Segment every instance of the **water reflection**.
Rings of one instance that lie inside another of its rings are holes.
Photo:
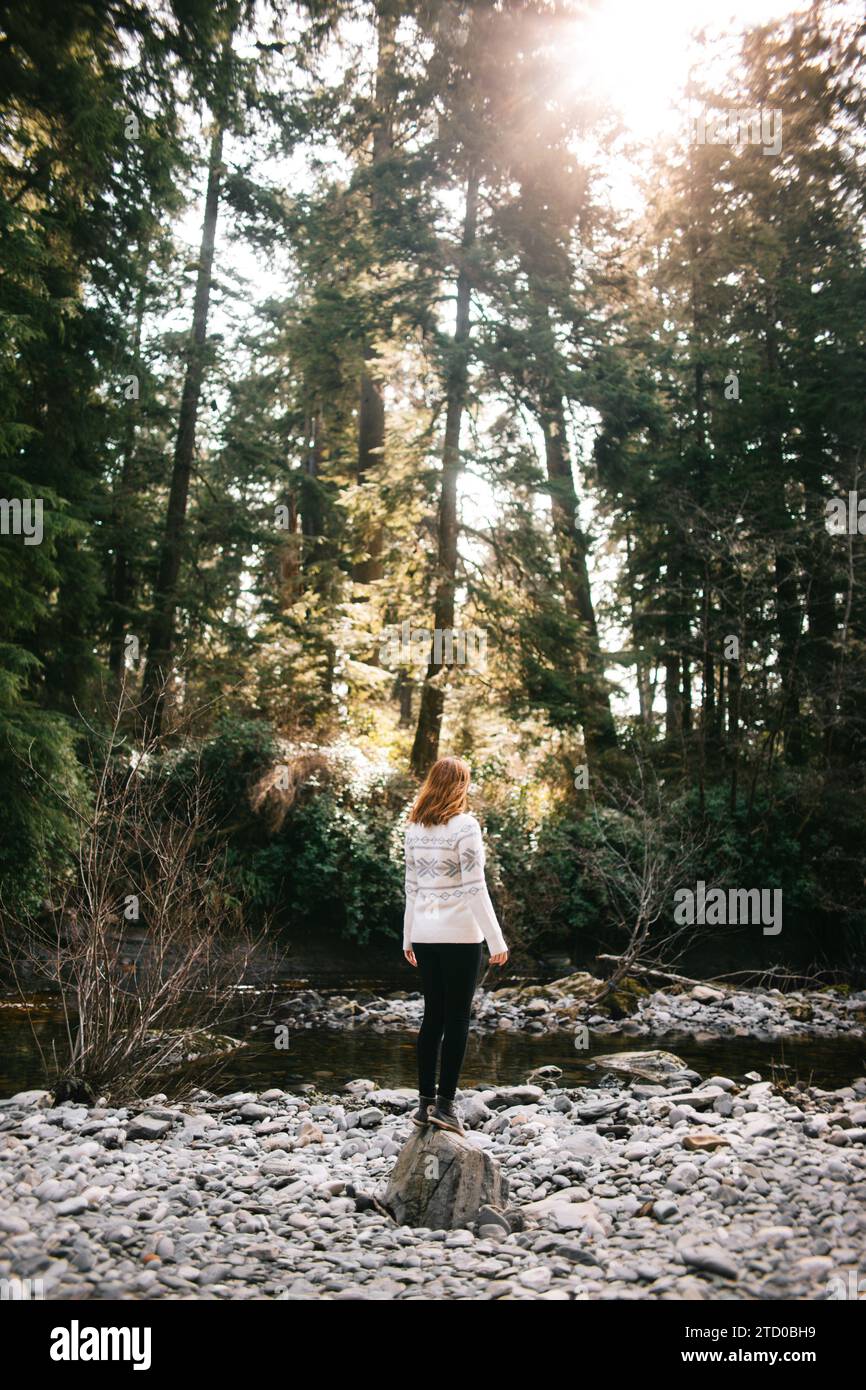
[[[517,1033],[471,1034],[461,1080],[464,1085],[513,1084],[523,1081],[534,1068],[551,1064],[561,1067],[565,1085],[591,1084],[599,1076],[589,1068],[593,1055],[658,1046],[674,1052],[705,1078],[717,1073],[737,1079],[750,1070],[769,1078],[774,1068],[787,1067],[786,1079],[806,1081],[830,1089],[847,1084],[855,1077],[866,1074],[866,1043],[863,1039],[758,1041],[736,1037],[699,1042],[676,1037],[642,1039],[591,1037],[589,1053],[576,1053],[571,1036],[536,1037]],[[311,1085],[322,1091],[338,1090],[347,1080],[365,1077],[384,1087],[415,1087],[415,1032],[377,1033],[362,1030],[290,1029],[288,1050],[275,1049],[272,1028],[255,1029],[255,1012],[219,1029],[246,1040],[247,1045],[229,1056],[219,1082],[220,1090],[283,1088]],[[0,1006],[0,1097],[45,1084],[35,1037],[47,1054],[64,1040],[64,1021],[56,1000],[43,997],[29,1014],[18,1007]],[[266,1017],[274,998],[269,990],[262,997],[262,1017]],[[167,1075],[159,1088],[171,1094],[176,1077]],[[187,1078],[194,1074],[194,1067],[184,1069]]]

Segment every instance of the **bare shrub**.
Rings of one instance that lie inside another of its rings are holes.
[[[264,936],[254,939],[243,922],[241,905],[231,894],[204,781],[198,768],[168,797],[153,739],[131,748],[122,732],[130,706],[122,693],[108,734],[90,728],[94,748],[89,806],[84,813],[77,807],[78,839],[72,874],[53,890],[51,911],[18,924],[2,923],[3,950],[23,997],[20,970],[60,993],[66,1044],[47,1055],[37,1039],[48,1083],[58,1099],[126,1101],[146,1095],[191,1052],[214,1052],[206,1074],[212,1078],[224,1060],[227,1043],[216,1032],[249,996],[240,990],[254,962],[263,965]],[[199,1069],[194,1083],[201,1086],[205,1074]]]
[[[626,976],[648,970],[669,969],[695,941],[700,928],[674,925],[672,919],[674,891],[689,881],[706,845],[706,833],[702,828],[672,821],[662,789],[652,770],[638,758],[633,785],[618,784],[610,793],[607,805],[594,801],[590,815],[594,842],[581,853],[587,879],[594,885],[624,939],[623,949],[615,959],[614,971],[606,980],[595,1004],[612,994]]]

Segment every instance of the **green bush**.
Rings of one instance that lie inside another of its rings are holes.
[[[293,789],[291,803],[275,829],[267,805],[254,812],[250,797],[257,782],[290,755],[283,752],[267,723],[224,719],[211,737],[195,748],[187,748],[156,775],[166,776],[168,797],[181,798],[192,781],[192,768],[199,765],[206,779],[216,832],[226,846],[226,865],[236,893],[253,912],[272,914],[276,920],[302,932],[328,926],[363,944],[373,932],[398,933],[403,910],[403,848],[394,844],[395,829],[406,800],[406,779],[384,777],[366,780],[354,775],[350,764],[330,750],[322,750],[323,768],[311,772]]]
[[[280,798],[252,810],[251,791],[287,755],[265,722],[224,719],[210,738],[167,759],[153,774],[166,778],[166,798],[183,797],[198,763],[205,773],[234,891],[253,913],[270,915],[293,931],[336,930],[363,945],[374,934],[399,935],[403,911],[403,830],[415,784],[401,775],[375,774],[348,750],[316,748],[278,816],[271,815]],[[659,791],[653,806],[654,834],[676,857],[694,829],[705,841],[697,862],[683,866],[684,886],[698,878],[722,886],[782,888],[786,931],[774,947],[780,959],[843,964],[862,960],[866,935],[861,885],[866,877],[861,799],[855,786],[784,771],[749,804],[743,798],[732,812],[727,788],[708,786],[701,806],[696,792],[675,784]],[[503,769],[491,763],[483,772],[489,884],[508,939],[540,956],[565,950],[587,962],[599,951],[616,951],[624,945],[601,887],[587,871],[587,857],[600,852],[599,822],[589,805],[568,796],[541,814],[530,810],[532,786],[509,783]],[[606,834],[631,856],[640,854],[642,828],[629,809],[599,808]]]
[[[13,704],[0,707],[0,905],[13,916],[35,910],[50,891],[51,882],[70,871],[77,838],[75,808],[83,805],[86,795],[85,781],[76,757],[74,735],[65,719],[18,700]]]
[[[501,912],[507,937],[542,955],[551,951],[574,950],[580,938],[595,937],[598,920],[598,905],[582,871],[580,854],[585,841],[585,823],[567,806],[559,807],[537,822],[527,812],[524,798],[516,798],[508,806],[490,808],[485,815],[490,886]]]

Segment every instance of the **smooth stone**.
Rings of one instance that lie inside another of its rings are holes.
[[[17,1105],[29,1108],[48,1108],[52,1103],[53,1097],[51,1091],[35,1089],[19,1092],[12,1096],[9,1102],[10,1105]]]
[[[677,1247],[684,1262],[687,1266],[735,1280],[739,1277],[737,1266],[727,1253],[716,1245],[701,1245],[691,1244],[687,1238],[679,1243]]]
[[[126,1129],[126,1138],[134,1140],[157,1140],[165,1136],[172,1127],[172,1122],[167,1119],[161,1119],[145,1114],[140,1114],[129,1122]]]

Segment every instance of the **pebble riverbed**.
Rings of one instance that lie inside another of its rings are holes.
[[[578,1023],[585,1023],[596,1036],[725,1038],[746,1037],[761,1040],[806,1037],[863,1037],[866,1031],[866,991],[846,993],[824,990],[784,992],[774,988],[741,990],[700,984],[684,990],[659,990],[639,996],[633,1014],[618,1020],[594,1010],[588,998],[600,988],[600,981],[581,972],[544,985],[478,990],[474,998],[471,1029],[482,1033],[518,1031],[533,1036],[574,1032]],[[423,1013],[423,998],[416,992],[397,991],[386,995],[327,995],[312,989],[298,989],[281,999],[274,1017],[299,1027],[366,1028],[378,1032],[418,1029]]]
[[[474,1228],[446,1231],[402,1227],[349,1192],[381,1197],[398,1152],[415,1131],[409,1116],[416,1095],[358,1079],[337,1096],[271,1090],[218,1097],[202,1091],[180,1106],[157,1095],[134,1109],[54,1105],[48,1092],[26,1092],[0,1103],[0,1279],[38,1280],[37,1293],[49,1299],[509,1300],[680,1299],[816,1300],[855,1298],[866,1268],[866,1077],[834,1092],[805,1087],[780,1093],[768,1080],[680,1075],[662,1084],[608,1075],[594,1088],[562,1088],[555,1068],[544,1068],[524,1085],[458,1092],[469,1142],[487,1148],[508,1177],[507,1207],[483,1211]]]

